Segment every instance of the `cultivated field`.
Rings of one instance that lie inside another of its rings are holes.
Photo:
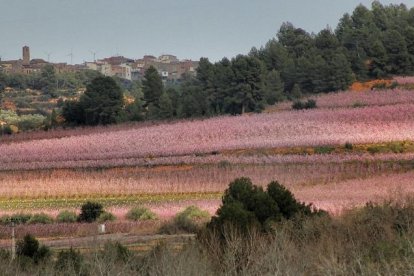
[[[354,108],[370,106],[381,106],[414,103],[414,91],[405,89],[398,88],[393,90],[382,90],[348,91],[338,92],[309,97],[315,100],[319,108],[343,108],[345,107]],[[291,110],[291,102],[284,102],[268,109],[269,111],[276,110]],[[408,80],[404,79],[405,84]]]
[[[216,118],[194,121],[190,121],[113,131],[108,128],[108,132],[49,139],[45,139],[5,144],[0,146],[0,170],[88,167],[107,167],[129,165],[143,165],[155,158],[191,156],[214,154],[229,150],[331,145],[369,143],[410,140],[414,137],[414,104],[397,104],[399,105],[374,106],[358,108],[319,109],[307,111],[286,111],[275,113]]]
[[[213,214],[219,205],[222,193],[230,181],[239,176],[250,177],[254,183],[264,186],[272,180],[277,180],[292,190],[297,198],[334,213],[340,212],[344,209],[393,196],[413,192],[414,156],[414,98],[411,90],[389,90],[354,92],[350,91],[317,96],[317,109],[302,111],[292,111],[286,102],[261,114],[249,114],[233,117],[229,116],[207,119],[170,122],[134,124],[130,125],[54,131],[50,133],[32,133],[15,136],[15,140],[3,138],[0,148],[0,208],[2,213],[11,213],[19,210],[44,211],[53,215],[63,208],[76,209],[89,198],[101,202],[122,220],[129,206],[144,205],[153,210],[160,218],[169,218],[189,205],[197,205]]]

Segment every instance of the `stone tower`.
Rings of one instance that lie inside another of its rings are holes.
[[[23,49],[23,64],[25,65],[29,65],[30,63],[30,50],[28,46],[24,46]]]

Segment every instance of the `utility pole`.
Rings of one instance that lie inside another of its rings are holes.
[[[15,224],[16,223],[12,222],[12,235],[11,252],[11,258],[13,261],[16,257],[16,250],[15,233]]]

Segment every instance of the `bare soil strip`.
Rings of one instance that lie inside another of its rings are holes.
[[[50,239],[39,239],[40,243],[58,251],[71,248],[78,249],[84,252],[92,251],[101,248],[106,242],[118,242],[132,250],[140,252],[146,252],[161,244],[169,246],[171,248],[178,249],[190,241],[196,239],[194,234],[164,235],[142,235],[119,233],[114,234],[96,235],[92,236]],[[7,249],[11,247],[11,240],[0,240],[0,248]]]

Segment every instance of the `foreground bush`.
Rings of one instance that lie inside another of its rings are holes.
[[[153,220],[157,219],[157,215],[147,208],[143,207],[136,207],[131,209],[127,212],[126,217],[129,220],[137,221],[140,220]]]
[[[77,221],[77,215],[75,212],[66,210],[63,210],[58,214],[56,218],[57,222],[64,223],[73,223]]]
[[[272,232],[263,232],[259,225],[244,229],[229,223],[220,228],[202,232],[198,239],[205,248],[210,260],[216,265],[216,274],[262,275],[266,274],[297,275],[406,275],[414,272],[411,264],[414,259],[414,249],[412,245],[414,241],[414,202],[402,203],[368,204],[362,208],[351,210],[340,217],[334,218],[327,216],[295,216],[288,220],[283,220],[277,223]]]
[[[291,192],[277,182],[274,181],[268,184],[266,191],[261,187],[252,184],[250,178],[239,178],[230,183],[229,187],[224,194],[221,207],[217,210],[217,215],[213,217],[208,226],[210,228],[221,228],[226,224],[233,225],[242,229],[247,229],[251,227],[256,227],[264,229],[273,222],[278,222],[284,219],[290,219],[297,215],[306,216],[321,215],[325,213],[315,209],[310,205],[307,205],[296,200]]]
[[[371,203],[361,208],[351,210],[338,217],[294,215],[287,219],[281,219],[271,232],[264,232],[261,227],[250,227],[244,230],[234,225],[226,224],[220,229],[199,232],[197,240],[187,240],[181,249],[177,249],[176,243],[165,241],[149,252],[134,253],[121,244],[112,242],[92,249],[84,255],[74,250],[69,250],[59,253],[56,259],[44,258],[42,262],[29,262],[26,267],[22,267],[20,259],[33,260],[39,246],[32,238],[27,239],[25,251],[19,249],[19,262],[11,262],[9,253],[0,251],[0,271],[5,275],[414,275],[414,200],[381,203],[380,205]],[[278,195],[289,192],[279,187]],[[292,200],[286,200],[284,206],[292,206]],[[286,195],[281,198],[290,198]]]
[[[146,273],[138,273],[138,268],[140,265],[141,260],[134,258],[133,254],[124,246],[118,242],[106,242],[103,247],[103,249],[96,249],[93,255],[93,261],[89,262],[88,266],[91,270],[99,275],[150,275]]]
[[[28,234],[21,240],[17,241],[16,246],[16,254],[21,257],[31,258],[30,259],[37,263],[46,259],[50,257],[51,256],[51,252],[49,248],[45,246],[39,246],[39,242],[36,238],[29,234]]]
[[[126,247],[124,246],[119,242],[109,242],[105,243],[104,248],[101,252],[101,256],[113,258],[112,259],[117,262],[121,262],[125,263],[129,260],[132,255],[131,251]]]
[[[79,251],[73,250],[73,248],[68,249],[70,250],[66,250],[59,252],[54,268],[57,271],[64,275],[89,275],[86,273],[86,269],[84,265],[84,258]]]
[[[103,207],[100,203],[92,202],[87,202],[81,206],[81,212],[78,217],[78,221],[81,222],[92,222],[96,221],[103,212],[104,212]]]

